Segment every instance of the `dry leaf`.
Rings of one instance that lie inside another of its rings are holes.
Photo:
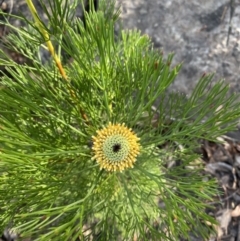
[[[237,205],[233,211],[232,209],[231,215],[232,217],[236,217],[240,216],[240,205]]]
[[[219,223],[218,227],[217,228],[217,232],[218,238],[221,238],[222,236],[227,234],[228,226],[231,220],[231,214],[232,210],[228,209],[224,209],[226,210],[222,210],[221,215],[216,218]]]

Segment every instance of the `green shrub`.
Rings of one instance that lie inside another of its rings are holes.
[[[187,98],[180,94],[169,94],[168,87],[172,84],[180,69],[180,65],[172,66],[172,54],[165,58],[159,51],[155,50],[148,36],[142,36],[138,31],[122,30],[117,37],[114,33],[114,27],[118,14],[105,1],[101,3],[99,11],[86,13],[86,27],[79,21],[67,21],[72,15],[76,4],[61,6],[61,0],[49,1],[52,11],[51,15],[45,10],[49,20],[49,26],[45,26],[35,14],[35,23],[23,18],[27,24],[25,28],[17,29],[5,22],[14,32],[8,35],[8,46],[20,53],[28,59],[28,64],[20,65],[12,61],[2,50],[0,56],[1,65],[5,65],[0,84],[0,163],[1,169],[0,182],[1,206],[0,226],[2,230],[10,224],[23,237],[29,237],[35,240],[92,240],[135,240],[176,240],[180,236],[188,237],[189,232],[194,230],[204,237],[209,235],[214,219],[205,213],[205,209],[216,193],[215,182],[202,177],[201,172],[202,167],[194,151],[200,138],[211,140],[234,128],[240,112],[239,104],[234,95],[228,97],[228,87],[221,81],[210,88],[212,75],[203,75],[191,95]],[[54,44],[57,54],[53,61],[43,64],[39,50],[46,43],[50,51]],[[60,60],[63,52],[69,56],[69,61],[62,67]],[[173,160],[180,160],[179,165],[169,169],[168,164]]]

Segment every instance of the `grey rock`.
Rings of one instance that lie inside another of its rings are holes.
[[[143,15],[148,13],[148,12],[145,8],[141,8],[139,11],[140,14]]]
[[[139,28],[143,34],[148,34],[152,39],[156,48],[161,48],[166,56],[170,51],[175,53],[173,65],[183,61],[183,67],[172,86],[173,91],[174,89],[187,94],[191,92],[203,73],[216,73],[213,82],[224,77],[226,83],[230,84],[231,92],[239,92],[240,90],[238,83],[240,72],[239,66],[240,56],[239,50],[240,16],[240,2],[235,0],[235,9],[231,23],[232,27],[232,32],[230,36],[228,46],[227,43],[230,15],[230,0],[191,0],[164,0],[160,1],[156,0],[134,0],[130,1],[126,0],[117,0],[125,10],[121,15],[125,28]],[[143,15],[138,11],[141,9],[146,9],[148,14]],[[141,22],[136,21],[141,18]]]

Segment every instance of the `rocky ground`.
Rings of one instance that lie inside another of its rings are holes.
[[[172,90],[189,94],[192,90],[203,73],[214,72],[216,73],[214,80],[224,78],[225,83],[229,83],[231,92],[240,93],[240,87],[240,0],[127,0],[116,0],[122,9],[121,17],[124,28],[136,28],[141,30],[142,34],[148,34],[152,39],[155,47],[162,49],[165,54],[172,52],[175,53],[174,63],[183,62],[183,67],[179,75],[172,86]],[[240,241],[240,192],[239,188],[240,184],[240,133],[237,131],[222,137],[223,145],[203,141],[200,149],[203,156],[203,160],[206,164],[206,172],[211,173],[219,182],[219,187],[223,192],[223,196],[217,198],[213,206],[216,210],[213,214],[220,223],[216,226],[217,234],[210,239],[211,241],[215,240]],[[27,17],[29,14],[24,0],[0,0],[0,6],[3,11],[18,14],[21,12]],[[0,36],[5,35],[5,30],[2,26],[0,29]],[[192,241],[201,241],[200,237],[191,237]],[[13,23],[17,26],[22,25],[18,20]],[[36,5],[41,12],[40,7],[37,0],[35,0]],[[16,57],[14,53],[10,53],[19,62],[18,56]],[[47,17],[43,15],[43,19]]]
[[[124,27],[129,28],[136,28],[141,30],[143,34],[148,34],[153,40],[155,47],[163,49],[164,53],[175,52],[175,63],[183,62],[183,67],[173,86],[173,89],[185,93],[189,93],[193,88],[203,72],[216,72],[215,79],[225,78],[226,83],[230,84],[232,92],[240,92],[240,86],[239,78],[240,68],[239,70],[240,57],[240,1],[220,0],[195,0],[191,1],[185,0],[134,0],[130,1],[126,0],[117,0],[121,6],[122,13],[121,16],[124,22]],[[229,35],[229,29],[231,25],[231,32]]]

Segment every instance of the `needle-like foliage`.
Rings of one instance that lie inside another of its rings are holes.
[[[209,234],[214,219],[204,212],[216,192],[213,181],[204,179],[200,173],[201,165],[194,151],[200,138],[212,140],[229,130],[234,128],[240,113],[240,108],[235,96],[228,96],[228,88],[223,81],[211,86],[211,75],[205,75],[199,81],[191,95],[187,98],[182,95],[170,94],[168,88],[174,81],[180,69],[180,65],[172,66],[173,54],[165,57],[158,51],[154,49],[149,37],[136,31],[122,31],[116,36],[114,28],[118,13],[105,2],[101,2],[99,11],[90,11],[84,15],[84,23],[80,20],[73,21],[73,15],[76,4],[63,4],[61,0],[49,1],[44,9],[49,19],[49,25],[41,24],[54,46],[60,60],[62,56],[70,56],[63,67],[67,77],[63,76],[53,60],[43,63],[39,49],[45,48],[46,37],[34,22],[26,18],[26,28],[16,29],[8,23],[6,25],[14,30],[7,37],[8,46],[28,59],[27,64],[19,65],[14,62],[1,50],[0,63],[5,67],[0,82],[0,226],[1,230],[10,225],[22,237],[27,237],[33,240],[109,240],[176,240],[180,236],[188,237],[189,231],[199,233],[204,237]],[[178,160],[179,165],[169,168],[169,161]]]

